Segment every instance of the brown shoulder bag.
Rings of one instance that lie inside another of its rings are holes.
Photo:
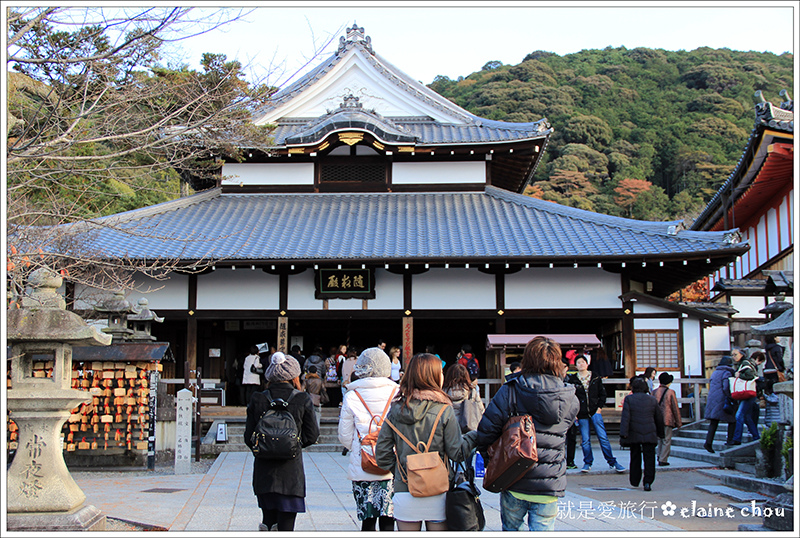
[[[502,435],[488,449],[488,463],[486,467],[483,486],[487,491],[498,493],[507,489],[523,477],[525,473],[538,462],[538,456],[534,424],[530,415],[518,415],[516,405],[516,381],[509,388],[510,393],[509,398],[511,416],[504,425]]]
[[[387,418],[385,422],[417,453],[409,455],[406,459],[407,472],[404,473],[398,458],[397,465],[401,478],[408,486],[410,494],[415,497],[428,497],[443,494],[449,490],[449,476],[447,467],[438,452],[428,452],[441,416],[447,405],[443,405],[438,414],[432,428],[427,444],[419,441],[415,447]]]
[[[356,430],[361,445],[360,449],[361,455],[361,466],[364,471],[371,474],[382,475],[389,473],[391,471],[380,468],[376,463],[375,448],[379,432],[397,389],[395,389],[388,400],[384,409],[380,416],[374,415],[363,398],[357,390],[353,390],[372,417],[368,426],[368,433],[362,439],[356,427]],[[373,423],[376,427],[373,431]]]

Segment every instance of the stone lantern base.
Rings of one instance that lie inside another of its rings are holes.
[[[39,531],[60,532],[83,531],[104,531],[106,527],[106,517],[94,505],[85,505],[68,512],[7,513],[7,531],[29,531],[34,532]]]

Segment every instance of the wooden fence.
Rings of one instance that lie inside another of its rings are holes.
[[[704,411],[707,392],[703,393],[700,389],[708,387],[709,379],[705,378],[695,378],[677,379],[673,380],[671,387],[678,395],[678,404],[690,404],[693,420],[699,420],[702,418],[701,413]],[[488,402],[505,380],[501,379],[478,379],[478,386],[484,402]],[[621,387],[627,387],[629,380],[622,378],[605,378],[602,382],[606,385],[617,385]],[[615,398],[612,394],[606,401],[607,407],[615,407]],[[680,384],[680,388],[675,386]]]

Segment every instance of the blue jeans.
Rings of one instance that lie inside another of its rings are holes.
[[[579,418],[579,423],[584,464],[591,466],[593,463],[593,457],[590,434],[591,429],[590,426],[594,428],[603,454],[610,467],[616,465],[616,460],[613,455],[610,443],[608,439],[601,413],[597,412],[589,419]]]
[[[502,527],[502,531],[517,531],[521,530],[526,513],[528,517],[528,530],[533,531],[553,531],[558,510],[558,502],[546,503],[539,503],[520,500],[513,496],[508,490],[501,492],[500,506]]]
[[[758,399],[754,397],[740,401],[736,414],[736,426],[734,431],[733,440],[734,443],[741,442],[745,423],[754,440],[758,440],[759,436],[753,414],[758,412]]]

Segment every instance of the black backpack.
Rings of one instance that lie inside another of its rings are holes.
[[[289,402],[301,391],[294,389],[286,402],[281,398],[273,400],[268,390],[262,391],[269,402],[269,407],[262,415],[256,424],[255,429],[251,437],[252,445],[251,449],[255,457],[274,460],[284,460],[296,458],[301,452],[301,441],[296,421],[288,409]]]
[[[471,357],[467,364],[467,368],[469,375],[477,377],[479,374],[479,364],[477,358]]]

